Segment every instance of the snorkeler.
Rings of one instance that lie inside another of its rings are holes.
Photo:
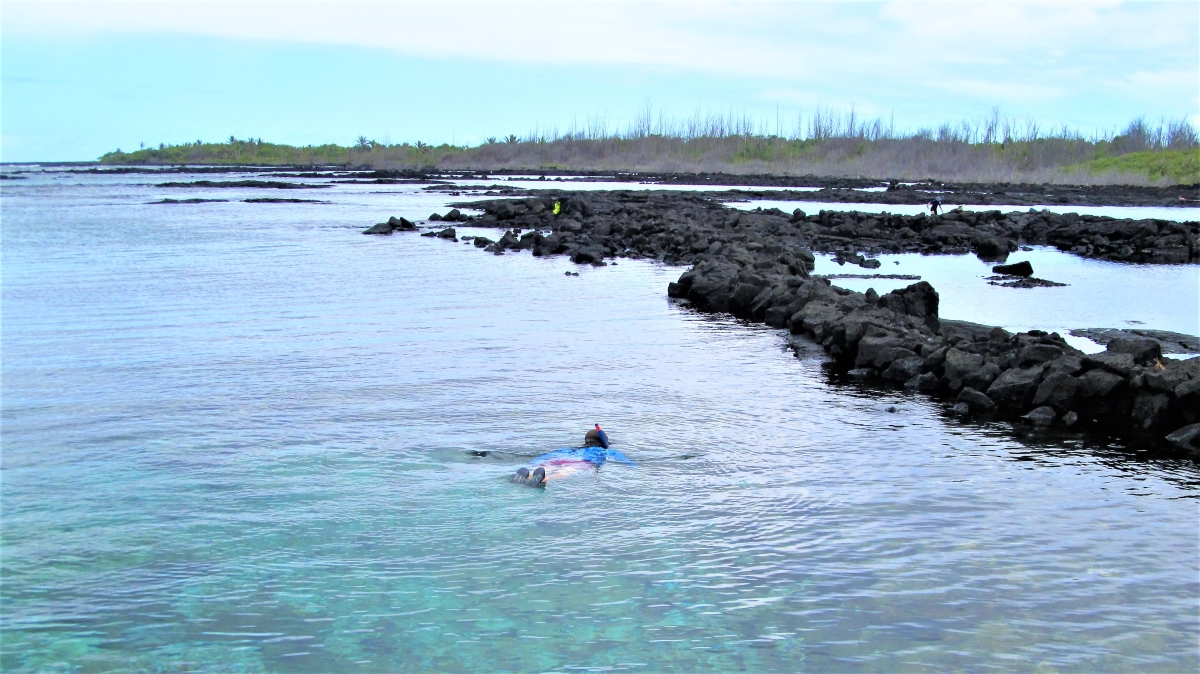
[[[532,487],[543,487],[549,481],[556,480],[589,468],[593,469],[598,468],[609,460],[631,466],[636,465],[621,452],[610,448],[610,439],[597,423],[594,428],[586,433],[583,447],[562,449],[547,453],[535,458],[532,463],[537,465],[531,470],[524,467],[519,468],[512,478],[512,482]]]

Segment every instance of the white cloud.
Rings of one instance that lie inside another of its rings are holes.
[[[803,3],[735,2],[290,2],[263,0],[252,2],[5,2],[4,33],[66,34],[178,32],[247,39],[361,45],[427,56],[448,55],[528,62],[633,64],[690,68],[725,73],[780,75],[819,68],[851,70],[897,64],[897,54],[910,66],[983,63],[1019,63],[1046,57],[1057,63],[1086,48],[1100,56],[1119,50],[1143,52],[1181,47],[1197,49],[1196,6],[1192,3],[1143,4],[1131,7],[1110,2]]]
[[[657,69],[776,80],[790,93],[774,100],[860,101],[860,108],[882,108],[884,99],[915,90],[1025,109],[1072,95],[1100,97],[1104,82],[1115,82],[1128,96],[1160,96],[1166,83],[1178,87],[1180,68],[1195,83],[1200,76],[1200,10],[1195,2],[1138,3],[1098,2],[900,2],[878,3],[769,2],[293,2],[282,1],[218,2],[4,2],[4,35],[57,35],[182,33],[249,40],[362,46],[430,58],[586,65],[633,65]]]

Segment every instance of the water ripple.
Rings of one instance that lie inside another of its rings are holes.
[[[326,671],[916,670],[1195,671],[1198,472],[1190,462],[1132,456],[1127,447],[1090,440],[1015,437],[1007,425],[967,426],[917,395],[831,385],[818,348],[793,357],[779,331],[692,312],[661,293],[678,270],[631,261],[565,278],[566,260],[490,255],[422,237],[361,237],[356,228],[390,214],[422,218],[442,200],[404,186],[375,194],[349,184],[330,189],[332,204],[265,209],[235,203],[173,208],[144,205],[157,197],[151,182],[122,176],[82,176],[66,187],[32,179],[4,195],[2,545],[0,666],[7,671],[170,669]],[[515,486],[506,477],[536,454],[571,444],[597,421],[639,466],[606,465],[536,491]]]

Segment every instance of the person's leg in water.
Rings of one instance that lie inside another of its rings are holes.
[[[528,482],[533,486],[544,486],[546,479],[546,471],[544,467],[538,465],[531,473]]]
[[[546,481],[546,471],[544,467],[538,466],[531,471],[524,467],[519,468],[513,476],[512,481],[516,483],[531,487],[538,487],[543,485]]]
[[[545,478],[546,482],[554,481],[565,478],[583,471],[588,468],[592,467],[591,463],[580,461],[573,461],[568,463],[550,464],[546,465]]]
[[[553,462],[540,466],[535,467],[532,471],[524,466],[518,469],[512,478],[512,482],[532,487],[543,486],[549,482],[562,479],[594,467],[591,463],[584,461],[572,461],[568,462]]]
[[[535,468],[531,473],[529,469],[523,467],[518,469],[512,479],[513,481],[530,486],[540,486],[548,482],[564,478],[582,471],[586,468],[593,468],[604,462],[602,456],[598,461],[593,457],[589,457],[585,460],[581,461],[577,459],[553,460]],[[600,447],[606,450],[609,445],[609,439],[604,431],[600,428],[599,424],[595,424],[593,429],[588,431],[585,436],[584,443],[585,447]]]

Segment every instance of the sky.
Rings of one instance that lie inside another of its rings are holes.
[[[798,121],[823,108],[887,118],[903,130],[983,117],[993,111],[1047,128],[1065,125],[1088,132],[1117,130],[1136,117],[1200,120],[1200,2],[453,2],[4,2],[0,6],[0,158],[4,161],[88,161],[117,148],[250,137],[291,144],[350,143],[360,135],[379,141],[477,144],[489,137],[570,128],[601,122],[611,129],[626,127],[641,110],[676,117],[715,113],[753,116],[770,132],[794,133]]]

